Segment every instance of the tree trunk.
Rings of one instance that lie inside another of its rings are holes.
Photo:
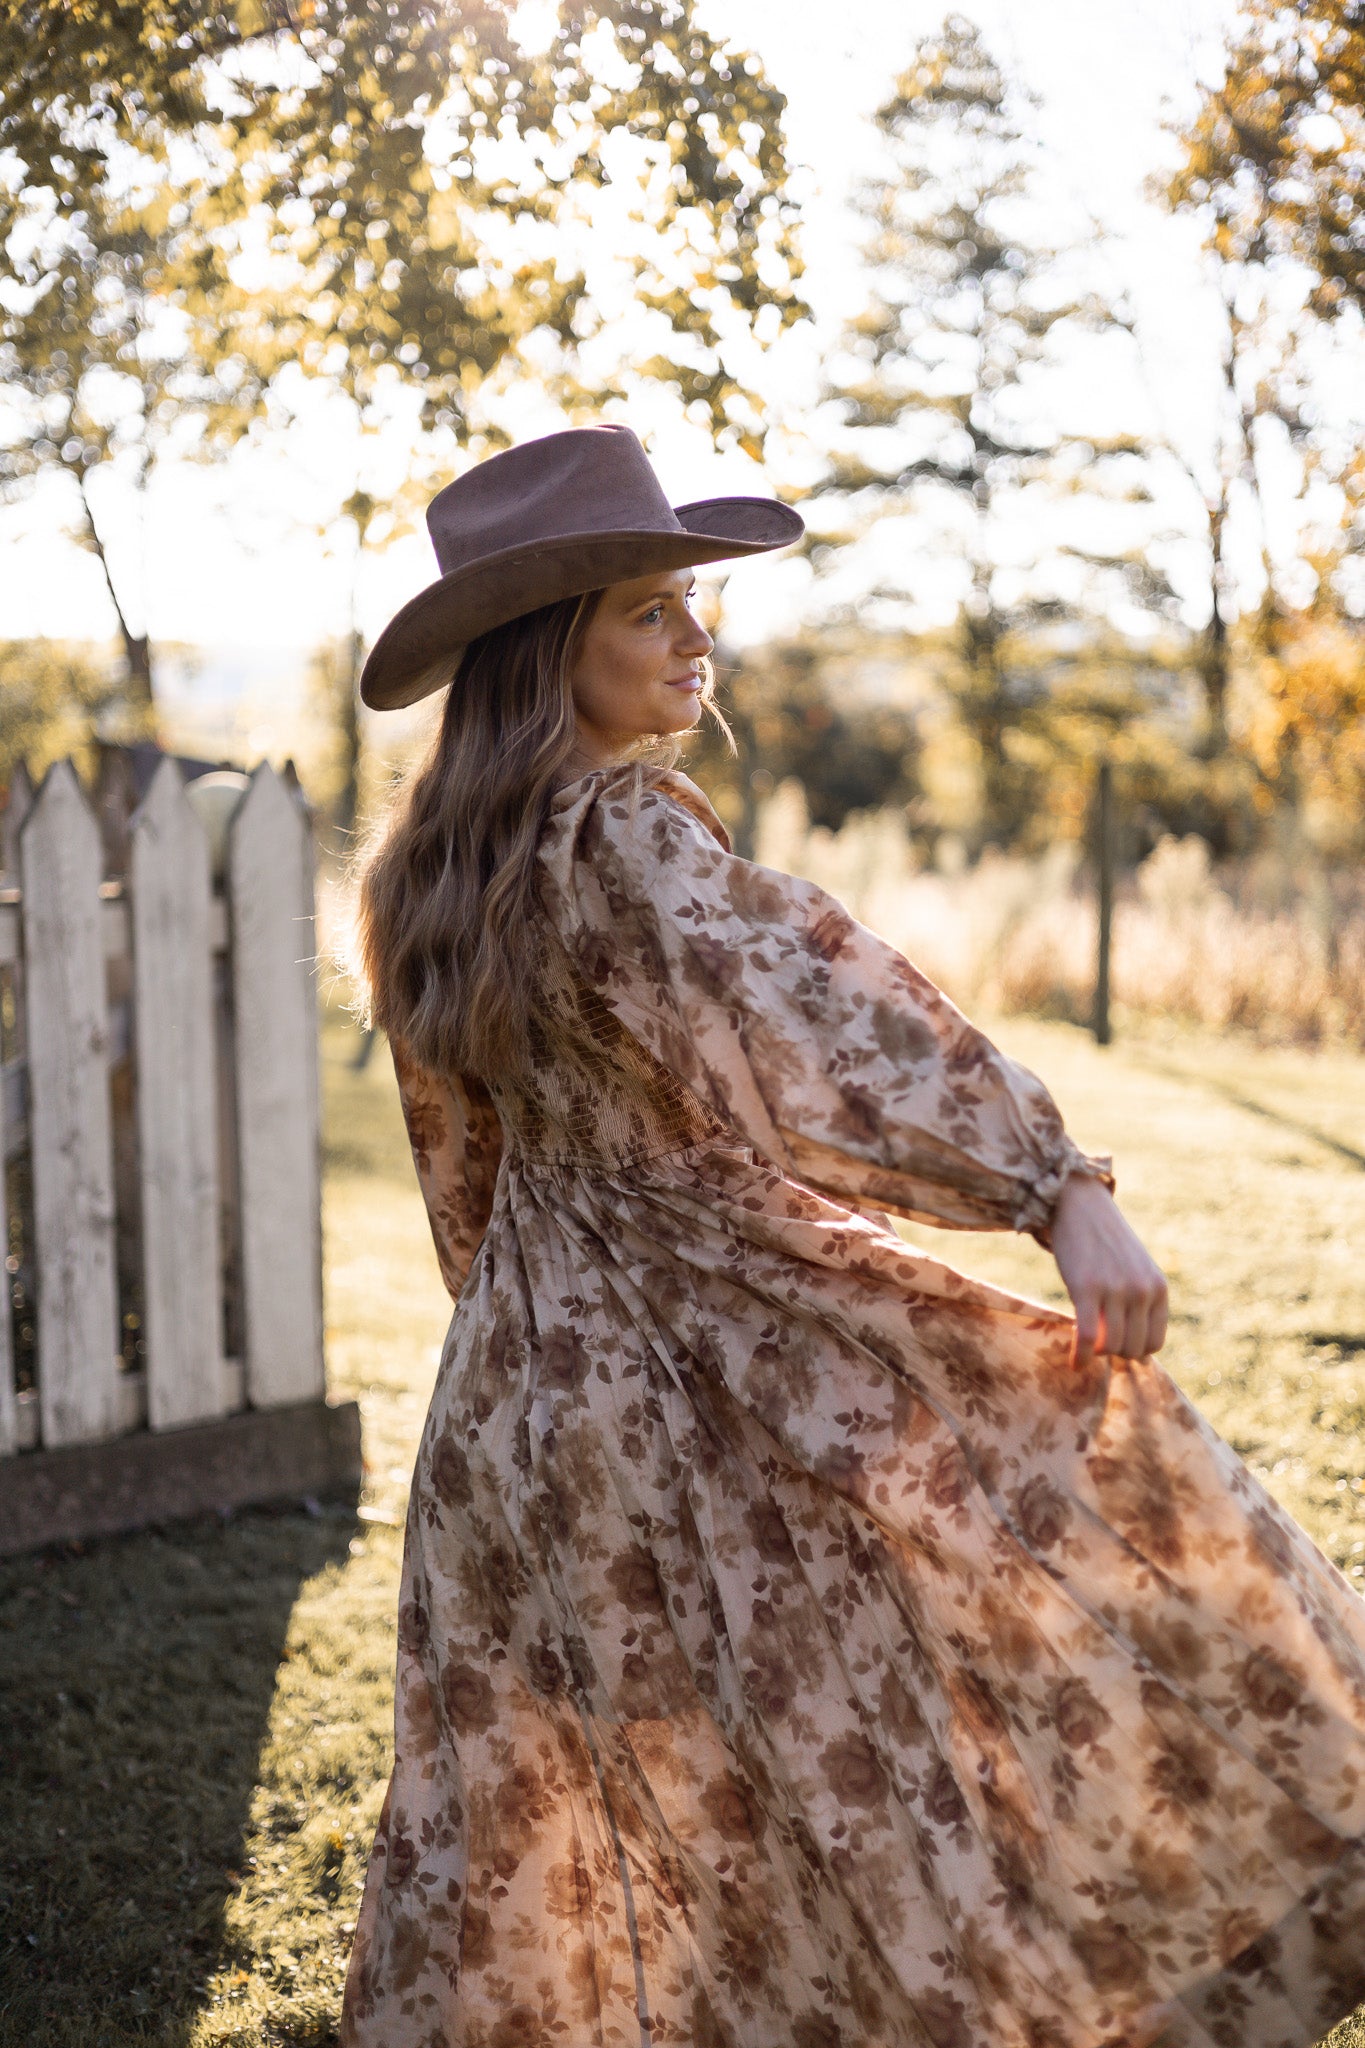
[[[761,765],[752,719],[731,713],[729,719],[736,746],[740,807],[732,835],[735,853],[745,860],[755,859],[759,816],[759,793],[754,781]]]
[[[1209,751],[1215,754],[1223,753],[1227,740],[1226,710],[1229,681],[1229,653],[1227,629],[1215,595],[1213,612],[1204,633],[1198,665],[1207,714]]]
[[[132,634],[120,613],[119,625],[124,646],[126,676],[130,701],[138,710],[151,710],[155,701],[153,686],[150,640],[146,634],[138,635]]]
[[[343,648],[342,671],[338,681],[337,721],[342,745],[342,783],[336,806],[336,824],[343,847],[353,840],[358,813],[363,752],[363,733],[360,715],[359,679],[363,666],[364,643],[359,624],[359,586],[370,529],[380,506],[359,485],[344,508],[354,522],[355,548],[349,591],[350,625]]]
[[[960,704],[961,713],[979,751],[981,814],[976,831],[981,846],[1008,841],[1013,825],[1009,764],[1004,744],[1010,709],[1001,659],[1001,629],[998,617],[989,609],[989,596],[981,612],[965,609],[963,619],[966,690]]]
[[[339,837],[347,843],[353,835],[358,814],[360,777],[363,743],[359,710],[359,677],[362,665],[363,639],[359,631],[354,629],[347,635],[341,675],[338,684],[338,721],[342,745],[342,782],[336,805],[336,820]]]
[[[124,651],[125,673],[129,703],[138,712],[150,712],[155,704],[149,635],[134,633],[128,621],[112,576],[104,547],[94,520],[86,489],[85,476],[77,478],[83,516],[86,545],[99,561],[114,610]]]
[[[1097,889],[1097,945],[1092,1027],[1096,1043],[1107,1046],[1112,1038],[1110,1006],[1115,849],[1115,830],[1112,764],[1107,757],[1101,757],[1097,770],[1094,822]]]

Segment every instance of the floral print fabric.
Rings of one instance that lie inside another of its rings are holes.
[[[1072,1364],[1070,1319],[962,1276],[899,1240],[884,1211],[1042,1236],[1067,1173],[1109,1171],[1076,1150],[1041,1084],[994,1049],[933,986],[817,889],[733,858],[703,796],[683,778],[601,770],[559,792],[544,839],[543,994],[524,1075],[490,1093],[397,1060],[415,1158],[455,1309],[413,1481],[399,1626],[395,1767],[371,1862],[345,1999],[346,2048],[983,2048],[1300,2048],[1365,1997],[1365,1607],[1153,1362]]]

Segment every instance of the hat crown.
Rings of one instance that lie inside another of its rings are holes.
[[[399,610],[370,650],[361,677],[361,699],[372,708],[400,708],[449,683],[467,645],[511,620],[616,583],[787,547],[804,531],[799,514],[775,499],[730,495],[671,507],[635,434],[623,425],[600,425],[562,431],[490,456],[435,495],[426,518],[442,576]]]
[[[437,494],[427,509],[428,530],[443,575],[513,548],[529,551],[595,530],[601,534],[642,531],[682,533],[682,525],[662,490],[639,439],[628,427],[605,424],[559,432],[510,448],[480,462]]]

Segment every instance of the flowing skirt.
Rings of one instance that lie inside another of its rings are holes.
[[[722,1140],[612,1173],[510,1158],[488,1232],[453,1319],[413,1481],[399,1622],[395,1769],[373,1853],[347,1988],[343,2040],[354,2048],[898,2048],[1292,2048],[1315,2041],[1365,1996],[1365,1606],[1153,1361],[1072,1366],[1070,1319],[964,1277]]]

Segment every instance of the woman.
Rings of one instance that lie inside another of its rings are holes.
[[[634,437],[600,427],[553,436],[487,460],[435,500],[429,517],[443,575],[386,629],[366,666],[366,701],[391,706],[448,683],[443,726],[366,867],[361,932],[375,1018],[392,1036],[414,1154],[455,1311],[415,1471],[399,1619],[396,1764],[369,1871],[346,1995],[347,2048],[661,2048],[1143,2048],[1150,2043],[1275,2048],[1314,2041],[1365,1994],[1365,1609],[1152,1361],[1166,1330],[1162,1279],[1114,1205],[1107,1162],[1081,1155],[1040,1083],[993,1048],[932,985],[816,888],[735,859],[701,791],[645,751],[700,719],[710,641],[688,611],[692,564],[788,544],[801,522],[764,500],[668,508]],[[1027,1230],[1051,1246],[1078,1313],[1073,1319],[968,1279],[900,1241],[884,1211],[966,1228]]]

